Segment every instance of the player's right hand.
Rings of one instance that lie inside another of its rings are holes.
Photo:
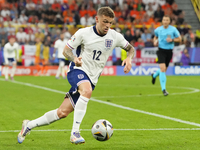
[[[75,66],[79,67],[82,66],[82,60],[81,62],[82,57],[77,57],[79,58],[75,57],[74,60]]]
[[[158,46],[158,40],[156,40],[158,39],[154,40],[154,46]]]

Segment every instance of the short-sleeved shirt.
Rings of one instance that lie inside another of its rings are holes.
[[[164,49],[173,49],[174,47],[174,42],[169,42],[169,44],[166,40],[168,36],[169,37],[172,39],[179,37],[180,35],[179,31],[174,27],[170,25],[169,24],[168,28],[165,29],[163,26],[161,26],[157,28],[156,28],[154,32],[156,37],[158,37],[158,43],[159,43],[158,47]]]
[[[93,84],[96,85],[98,81],[98,79],[102,72],[108,58],[112,52],[112,50],[116,47],[126,48],[129,44],[121,34],[112,29],[109,29],[106,35],[103,36],[99,35],[96,29],[96,26],[87,27],[82,29],[78,30],[67,43],[67,46],[72,49],[76,49],[76,52],[77,56],[81,56],[82,57],[82,61],[83,63],[81,67],[76,67],[73,61],[70,65],[70,69],[69,71],[73,69],[79,69],[84,71],[88,76]]]
[[[65,46],[67,42],[67,40],[63,40],[63,41],[60,39],[59,39],[55,42],[54,49],[55,47],[58,51],[58,53],[57,57],[60,58],[65,59],[64,54],[63,56],[63,51]]]
[[[9,58],[15,58],[16,54],[16,52],[19,48],[19,44],[17,43],[15,43],[12,45],[8,42],[4,47],[3,51],[4,49],[4,57]]]

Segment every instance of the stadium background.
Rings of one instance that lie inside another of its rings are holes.
[[[23,27],[24,32],[30,31],[32,39],[28,44],[21,44],[21,54],[24,49],[24,55],[22,55],[22,61],[17,63],[24,63],[22,66],[18,65],[16,72],[17,75],[28,75],[26,76],[16,76],[14,81],[9,80],[5,81],[4,76],[0,76],[0,149],[5,150],[64,150],[106,150],[110,149],[121,150],[199,150],[200,144],[199,140],[200,130],[200,103],[199,99],[200,95],[199,64],[199,45],[195,45],[195,39],[199,37],[199,20],[197,16],[199,9],[199,0],[176,0],[175,3],[184,13],[183,24],[177,26],[184,36],[182,43],[174,49],[175,56],[173,58],[167,73],[172,75],[167,77],[167,89],[170,94],[166,97],[161,92],[159,80],[156,81],[155,85],[151,85],[151,76],[141,76],[148,75],[158,67],[155,61],[155,55],[156,47],[148,47],[143,48],[144,43],[137,46],[135,38],[138,33],[142,34],[143,30],[143,23],[136,23],[133,30],[131,25],[128,26],[131,34],[132,43],[137,49],[137,55],[133,60],[133,67],[130,73],[126,76],[122,76],[123,68],[119,66],[120,60],[127,56],[125,52],[120,49],[113,51],[115,52],[109,60],[103,72],[104,75],[116,75],[114,76],[103,76],[99,78],[98,85],[93,92],[92,97],[89,102],[86,114],[81,125],[81,134],[87,142],[83,145],[74,145],[70,144],[69,139],[71,132],[73,118],[73,114],[50,125],[37,128],[32,130],[30,135],[27,136],[22,145],[17,142],[17,134],[20,133],[22,120],[27,119],[33,120],[48,111],[57,108],[62,102],[65,94],[71,87],[67,80],[56,80],[54,76],[27,76],[31,74],[29,67],[34,69],[34,56],[35,38],[40,32],[45,41],[49,39],[51,48],[58,37],[56,24],[50,21],[46,27],[44,23],[38,23],[38,28],[35,20],[29,23],[28,19],[32,16],[26,13],[26,5],[25,1],[17,1],[16,12],[18,15],[18,19],[14,19],[10,28],[7,19],[10,20],[13,12],[9,3],[4,4],[5,0],[0,0],[1,12],[3,6],[9,7],[8,13],[10,17],[0,17],[1,26],[0,33],[1,53],[5,43],[9,36],[9,29],[15,30],[13,36],[17,36],[19,27]],[[114,128],[114,133],[111,139],[105,142],[100,142],[94,139],[91,133],[91,128],[94,122],[102,118],[110,121]],[[184,47],[188,49],[190,58],[187,66],[180,63]],[[65,22],[60,25],[67,27],[71,35],[79,28],[84,26],[78,24],[77,26],[69,24]],[[131,7],[131,1],[118,0],[121,13],[127,6]],[[121,20],[123,23],[116,24],[124,34],[127,29],[126,24],[127,20]],[[50,73],[55,74],[57,66],[56,61],[51,63]],[[75,5],[79,6],[82,2],[73,3],[69,0],[65,5],[70,7],[71,4]],[[38,6],[43,6],[42,9],[53,4],[43,5],[31,5],[39,12]],[[96,4],[98,0],[94,0],[94,9],[106,4]],[[51,19],[49,12],[44,12],[46,20]],[[140,7],[141,1],[134,1],[135,6]],[[168,1],[170,8],[167,10],[172,10],[173,1]],[[85,9],[89,10],[89,1],[86,1]],[[28,21],[20,22],[20,16],[27,19]],[[76,16],[81,14],[75,10],[72,15]],[[158,0],[143,0],[146,2],[158,2]],[[62,32],[62,27],[59,26],[58,32]],[[0,59],[1,65],[3,61],[2,53]],[[25,63],[33,65],[25,67]],[[151,24],[145,26],[150,29]],[[174,74],[184,75],[182,76],[175,76]],[[199,75],[197,76],[184,76],[186,75]],[[129,13],[133,8],[128,8]],[[109,4],[114,1],[108,0]],[[14,4],[15,1],[8,1]],[[186,42],[190,47],[185,46]],[[146,7],[145,3],[141,7]],[[61,16],[64,20],[63,12]],[[112,25],[114,29],[118,27]],[[193,31],[188,34],[188,30]],[[50,3],[54,0],[48,0]],[[173,19],[178,19],[178,16]],[[164,3],[166,1],[160,0]],[[104,0],[99,1],[104,2]]]
[[[44,42],[48,43],[51,56],[54,50],[54,43],[59,37],[61,33],[65,33],[65,39],[69,39],[78,29],[87,26],[95,25],[95,17],[97,9],[102,6],[109,6],[115,11],[115,22],[112,27],[115,30],[123,34],[126,39],[136,48],[136,57],[132,60],[133,67],[131,71],[128,75],[149,75],[157,68],[156,61],[156,52],[157,48],[153,46],[152,40],[154,36],[154,29],[161,25],[161,19],[163,15],[169,15],[171,18],[171,25],[175,25],[181,34],[182,39],[182,43],[175,43],[174,54],[167,75],[199,75],[200,73],[200,48],[200,26],[198,18],[200,18],[199,13],[199,4],[198,0],[193,0],[189,1],[192,9],[186,9],[178,4],[180,0],[97,0],[18,0],[0,0],[0,7],[1,13],[0,20],[0,66],[0,70],[1,74],[4,74],[3,65],[3,47],[11,37],[15,37],[20,45],[20,50],[17,52],[20,58],[16,72],[16,75],[33,75],[37,73],[34,66],[35,61],[36,39],[39,38]],[[126,58],[126,52],[120,48],[115,48],[112,55],[109,58],[102,75],[124,75],[120,66],[122,61]],[[49,67],[48,72],[44,75],[55,75],[58,63],[57,59],[53,60],[49,57]],[[194,19],[189,23],[186,15],[192,11],[195,15]],[[188,2],[182,1],[187,6]],[[195,20],[198,23],[194,24]]]

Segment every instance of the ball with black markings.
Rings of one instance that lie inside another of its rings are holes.
[[[104,119],[101,119],[97,121],[93,124],[92,129],[92,133],[93,137],[99,141],[105,141],[109,139],[110,139],[113,134],[113,128],[112,124],[108,121]]]

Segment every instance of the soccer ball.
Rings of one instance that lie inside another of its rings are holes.
[[[97,121],[93,124],[92,129],[92,131],[91,129],[93,137],[99,141],[105,141],[109,139],[110,139],[113,134],[113,128],[112,124],[108,121],[104,119],[102,119]]]

